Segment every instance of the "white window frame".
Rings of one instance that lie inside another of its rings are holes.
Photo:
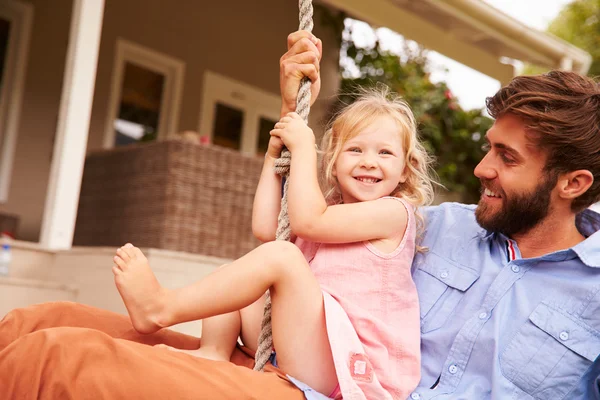
[[[210,138],[212,143],[215,117],[216,113],[216,104],[220,103],[241,110],[244,115],[241,137],[240,151],[245,154],[255,155],[257,150],[260,118],[264,117],[277,122],[280,118],[281,100],[279,96],[207,70],[204,75],[203,94],[199,124],[199,134]]]
[[[0,17],[11,22],[11,27],[2,80],[3,84],[0,94],[0,128],[3,132],[0,136],[0,204],[8,201],[9,190],[12,173],[14,156],[18,133],[18,126],[21,113],[24,88],[33,18],[33,8],[31,4],[14,1],[2,1],[0,5]]]
[[[165,77],[161,101],[157,135],[157,140],[163,140],[177,133],[185,72],[185,63],[178,59],[118,37],[116,44],[116,48],[112,74],[111,93],[109,98],[107,118],[105,123],[104,148],[112,148],[115,144],[115,133],[114,122],[117,118],[119,110],[126,63],[131,63],[160,74]]]

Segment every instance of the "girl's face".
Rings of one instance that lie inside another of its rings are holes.
[[[371,124],[345,143],[333,167],[333,174],[337,179],[344,204],[364,201],[375,200],[391,194],[399,184],[405,182],[405,158],[400,133],[401,128],[395,120],[387,115],[378,118]]]

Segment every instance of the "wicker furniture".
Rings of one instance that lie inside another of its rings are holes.
[[[217,147],[199,145],[178,140],[172,140],[123,147],[91,153],[86,159],[74,240],[74,245],[93,246],[120,246],[129,241],[139,247],[149,247],[196,253],[227,258],[237,258],[257,246],[259,242],[252,236],[251,225],[252,206],[254,194],[262,166],[262,160],[255,157],[246,157],[238,152]]]

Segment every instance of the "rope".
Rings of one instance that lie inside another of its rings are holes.
[[[289,182],[289,173],[291,161],[291,153],[284,147],[280,157],[275,164],[275,172],[285,180],[280,213],[278,219],[278,227],[276,233],[276,240],[284,240],[289,241],[291,237],[291,231],[288,214],[287,194]],[[271,300],[269,291],[267,291],[264,312],[258,346],[255,357],[255,365],[254,370],[262,371],[271,356],[273,348],[273,344],[271,322]],[[310,79],[304,77],[301,82],[297,99],[296,111],[303,119],[307,124],[310,108],[310,90],[311,84]],[[299,0],[299,29],[312,32],[313,26],[313,11],[312,0]]]

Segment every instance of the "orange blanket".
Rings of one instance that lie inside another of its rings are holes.
[[[185,354],[151,346],[160,343],[184,349],[198,348],[199,339],[164,329],[152,335],[141,335],[133,330],[128,317],[80,304],[64,302],[42,304],[11,311],[0,323],[0,398],[5,399],[95,399],[195,399],[277,399],[304,400],[303,393],[290,383],[283,372],[269,365],[264,373],[252,371],[253,359],[241,349],[236,349],[232,363],[204,360]]]

